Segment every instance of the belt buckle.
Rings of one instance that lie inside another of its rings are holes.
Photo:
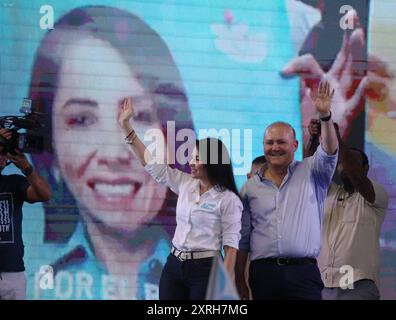
[[[178,260],[182,262],[184,262],[186,259],[182,257],[183,252],[181,251],[179,251],[179,252],[176,257],[177,257]]]
[[[284,258],[278,257],[276,261],[277,263],[277,265],[282,266],[287,265],[287,263],[288,259],[286,258]],[[280,261],[284,261],[283,263]]]

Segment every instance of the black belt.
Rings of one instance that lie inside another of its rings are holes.
[[[304,265],[315,264],[317,263],[316,259],[312,258],[305,257],[303,258],[293,258],[277,257],[273,257],[271,258],[265,258],[254,260],[263,264],[273,265],[277,265],[281,266],[286,265]]]

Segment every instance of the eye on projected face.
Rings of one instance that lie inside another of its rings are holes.
[[[134,126],[139,136],[143,137],[145,131],[154,128],[161,128],[151,99],[134,75],[131,68],[114,48],[104,41],[88,37],[79,40],[65,50],[61,66],[53,114],[53,143],[59,168],[63,178],[85,212],[110,227],[130,232],[138,228],[141,223],[149,222],[163,205],[166,189],[155,183],[142,167],[124,141],[124,135],[117,123],[120,107],[125,98],[132,97],[135,109]]]

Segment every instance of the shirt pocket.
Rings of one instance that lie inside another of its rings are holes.
[[[338,206],[345,207],[340,211],[341,215],[340,219],[341,219],[343,223],[350,223],[367,224],[374,223],[373,217],[371,215],[370,209],[366,201],[362,197],[357,194],[354,194],[352,199],[349,199],[350,202],[349,205],[346,205],[343,199],[339,198],[337,201]]]
[[[356,222],[356,207],[351,205],[351,200],[352,202],[351,196],[347,192],[340,188],[332,199],[332,201],[328,201],[326,205],[326,210],[329,209],[330,211],[335,210],[338,216],[338,220],[343,223],[352,223]]]
[[[347,209],[349,210],[343,210],[341,213],[341,217],[340,217],[342,222],[345,223],[355,223],[357,220],[356,214],[355,210]]]

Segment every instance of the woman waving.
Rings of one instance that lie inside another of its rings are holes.
[[[172,299],[204,299],[208,282],[212,259],[223,249],[225,253],[224,263],[231,276],[234,271],[236,253],[240,237],[242,206],[235,183],[229,156],[227,149],[220,140],[213,138],[208,138],[197,141],[190,160],[191,174],[187,174],[172,168],[168,165],[155,162],[149,151],[136,134],[130,121],[133,115],[132,99],[126,99],[122,106],[119,118],[119,123],[124,130],[126,143],[130,144],[139,161],[157,182],[167,186],[178,195],[176,210],[176,218],[177,224],[172,243],[172,249],[162,272],[159,289],[159,298],[163,300]]]

